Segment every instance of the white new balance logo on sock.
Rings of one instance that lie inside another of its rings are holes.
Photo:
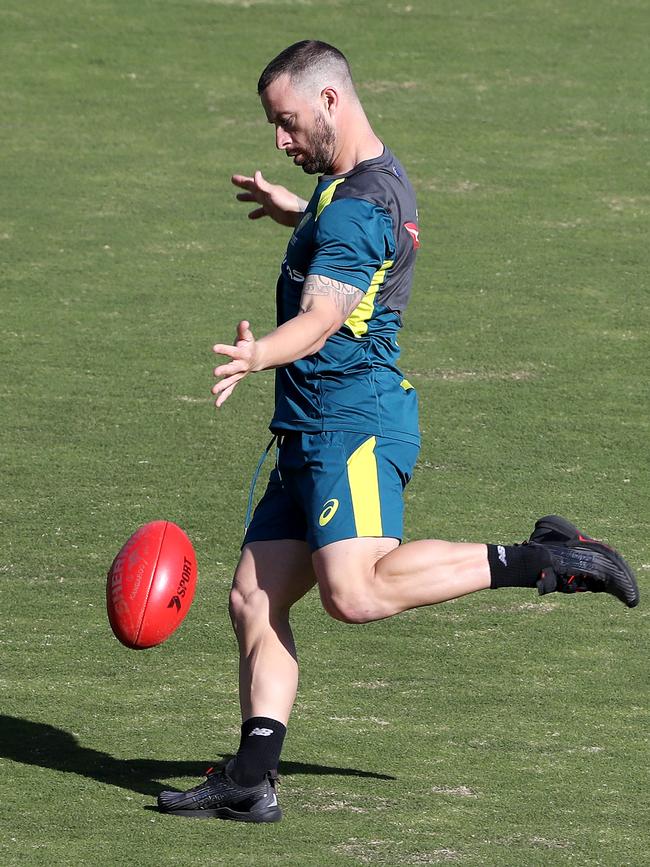
[[[266,737],[270,736],[274,733],[272,729],[266,728],[262,728],[256,727],[250,732],[249,737],[254,736],[259,736]]]
[[[504,566],[508,566],[505,547],[501,545],[497,545],[498,556],[499,560],[503,563]]]

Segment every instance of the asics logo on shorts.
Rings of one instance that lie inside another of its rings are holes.
[[[319,517],[318,522],[321,527],[325,526],[334,516],[339,507],[339,503],[338,499],[332,498],[324,503],[323,509]]]

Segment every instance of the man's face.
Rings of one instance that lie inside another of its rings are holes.
[[[261,95],[261,100],[269,122],[274,124],[276,129],[276,148],[285,151],[307,174],[327,174],[331,172],[334,156],[336,137],[335,131],[325,112],[323,103],[318,99],[310,99],[302,92],[291,85],[288,75],[282,75],[271,83]]]

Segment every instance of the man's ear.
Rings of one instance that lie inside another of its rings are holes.
[[[332,115],[336,113],[339,102],[339,95],[337,89],[330,86],[323,89],[320,94],[323,106],[326,113]]]

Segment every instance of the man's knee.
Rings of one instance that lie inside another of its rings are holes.
[[[285,620],[292,605],[308,591],[315,581],[308,549],[304,543],[289,541],[274,543],[253,543],[245,547],[237,567],[229,599],[229,614],[236,632]]]
[[[359,538],[336,542],[316,551],[313,556],[313,560],[323,606],[328,614],[337,620],[347,623],[360,624],[382,619],[392,613],[386,606],[382,589],[378,583],[376,568],[377,562],[398,544],[397,540],[386,538]]]
[[[347,587],[344,581],[334,581],[325,579],[319,582],[319,587],[322,604],[326,612],[333,618],[339,621],[350,624],[362,624],[379,619],[382,615],[378,613],[376,602],[366,581],[352,579]]]
[[[242,624],[250,614],[250,608],[251,594],[244,594],[240,588],[234,583],[229,595],[229,603],[228,608],[231,621],[234,628],[237,629],[238,624]]]
[[[310,554],[307,544],[296,540],[281,540],[279,541],[250,543],[244,546],[236,571],[230,595],[229,608],[233,622],[240,622],[251,618],[280,616],[286,614],[294,603],[304,596],[315,583]]]
[[[243,586],[235,580],[231,589],[229,597],[229,612],[234,631],[238,632],[261,622],[268,622],[271,616],[271,607],[269,597],[266,592],[256,585],[247,587]]]

